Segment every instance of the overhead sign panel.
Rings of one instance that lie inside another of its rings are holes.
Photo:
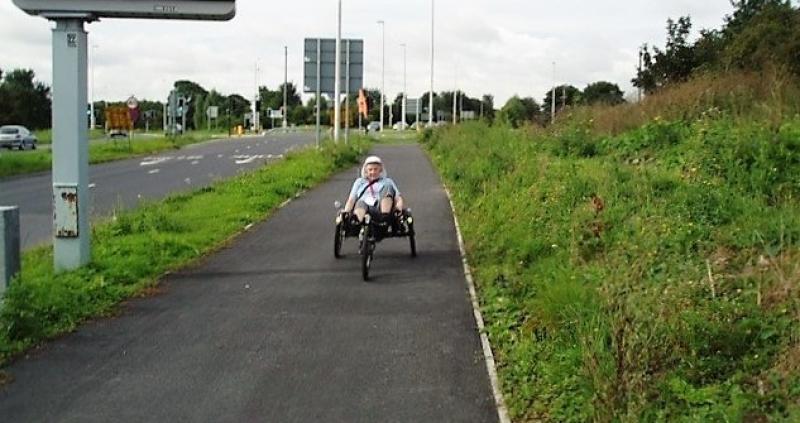
[[[320,93],[333,94],[335,89],[335,67],[336,39],[319,39],[313,38],[304,40],[304,92],[313,93],[317,91],[318,69],[319,73]],[[341,85],[343,94],[348,87],[347,82],[349,75],[349,93],[355,93],[363,87],[364,55],[363,40],[349,40],[343,39],[341,46]]]
[[[113,18],[179,19],[200,20],[231,20],[235,14],[235,0],[166,0],[162,1],[152,0],[13,0],[14,4],[24,11],[32,15],[38,15],[48,18],[70,17]]]

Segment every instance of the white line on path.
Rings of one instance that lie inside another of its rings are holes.
[[[148,174],[156,174],[160,172],[160,170],[158,169],[153,169],[149,171]]]
[[[144,161],[140,162],[140,166],[150,166],[159,164],[167,161],[172,159],[172,157],[158,157],[156,158],[150,157],[144,159]]]
[[[247,164],[251,163],[257,159],[260,159],[265,157],[262,155],[240,155],[238,156],[233,156],[232,158],[236,159],[235,162],[237,164]]]
[[[497,410],[500,423],[511,423],[507,408],[504,401],[497,374],[496,365],[488,336],[486,332],[483,318],[481,312],[470,267],[467,258],[463,239],[451,195],[447,187],[445,186],[445,191],[449,200],[455,225],[460,252],[461,253],[465,276],[468,286],[472,304],[474,317],[478,326],[483,352]]]

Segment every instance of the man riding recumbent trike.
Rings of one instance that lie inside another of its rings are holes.
[[[413,220],[410,209],[404,208],[404,201],[394,181],[386,176],[386,172],[380,157],[370,156],[365,161],[361,170],[361,176],[355,180],[343,210],[338,200],[335,205],[339,211],[337,215],[334,242],[334,256],[340,259],[342,243],[347,237],[358,237],[362,268],[362,276],[365,281],[369,279],[369,271],[376,244],[385,238],[398,237],[408,237],[412,256],[416,257],[416,247]]]

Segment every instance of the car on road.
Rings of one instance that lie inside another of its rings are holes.
[[[407,123],[403,122],[397,122],[392,126],[393,130],[404,130],[408,129],[409,125]]]
[[[366,130],[367,128],[367,132],[376,132],[380,130],[380,122],[376,121],[373,121],[368,124]]]
[[[19,125],[6,125],[0,127],[0,147],[11,149],[16,148],[23,151],[25,148],[36,149],[37,139],[26,127]]]

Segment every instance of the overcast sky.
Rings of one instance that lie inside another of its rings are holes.
[[[629,81],[635,74],[639,46],[644,42],[664,46],[666,18],[691,15],[695,36],[700,28],[720,28],[724,15],[733,12],[729,0],[567,0],[544,2],[525,0],[436,0],[435,45],[435,91],[451,90],[457,85],[471,97],[493,94],[498,108],[512,95],[532,96],[540,102],[553,82],[553,62],[556,62],[556,83],[569,83],[582,89],[590,82],[605,80],[619,84],[628,96],[634,91]],[[188,79],[226,94],[238,93],[250,98],[255,91],[256,63],[259,62],[258,83],[274,89],[283,82],[285,45],[289,48],[289,80],[302,85],[302,44],[305,37],[336,37],[336,0],[306,0],[279,1],[238,0],[236,18],[226,22],[205,22],[107,19],[86,25],[94,57],[94,98],[120,102],[132,94],[141,99],[164,100],[174,80]],[[403,60],[401,43],[408,44],[407,80],[409,95],[415,97],[428,90],[430,73],[431,0],[378,1],[374,0],[343,0],[343,37],[365,40],[365,86],[380,88],[381,66],[381,32],[376,20],[386,21],[386,90],[392,98],[403,89]],[[32,68],[38,79],[51,84],[51,22],[27,15],[7,0],[0,1],[0,69]]]

